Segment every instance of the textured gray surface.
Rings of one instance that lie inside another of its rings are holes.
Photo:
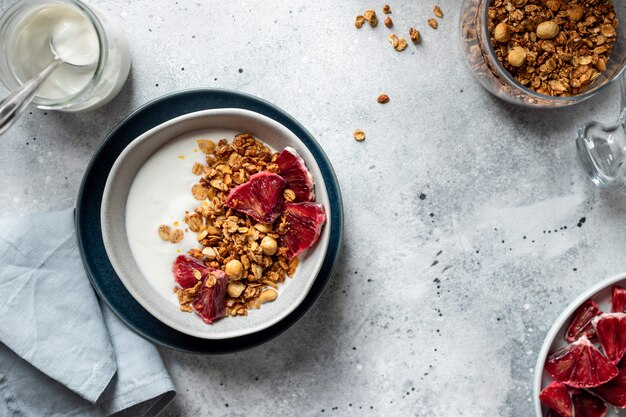
[[[441,0],[445,16],[436,32],[426,26],[433,2],[422,0],[391,3],[397,32],[405,33],[410,23],[423,31],[423,44],[398,54],[386,43],[386,27],[354,29],[354,16],[369,6],[380,10],[383,2],[344,1],[294,2],[266,1],[198,2],[101,0],[96,3],[121,18],[130,38],[134,62],[129,83],[118,98],[102,109],[81,116],[33,111],[0,140],[0,217],[72,206],[82,174],[101,138],[132,109],[164,93],[192,87],[220,87],[248,92],[272,101],[300,120],[316,137],[331,159],[342,187],[346,214],[345,243],[338,269],[318,303],[294,328],[265,345],[233,355],[206,357],[161,350],[180,392],[165,417],[194,415],[211,416],[275,415],[496,416],[524,417],[532,415],[531,380],[537,353],[548,327],[570,300],[596,281],[626,269],[626,189],[599,192],[586,179],[574,158],[575,125],[590,117],[610,121],[618,114],[617,86],[574,108],[555,111],[532,111],[510,106],[492,97],[477,84],[465,66],[457,40],[459,0]],[[364,128],[368,138],[361,144],[351,138],[355,128]],[[391,102],[381,107],[375,100],[380,91],[390,95]]]

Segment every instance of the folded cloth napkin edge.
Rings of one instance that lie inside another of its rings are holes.
[[[143,416],[156,416],[158,413],[166,408],[168,404],[172,402],[176,395],[176,391],[170,377],[166,375],[158,375],[158,377],[149,381],[136,386],[129,390],[115,395],[108,403],[110,407],[103,407],[103,411],[108,415],[114,414],[127,409],[135,405],[159,397],[163,397],[151,407],[152,413],[148,412]],[[133,397],[132,394],[138,390],[144,391],[142,398]],[[157,411],[156,415],[153,411]]]

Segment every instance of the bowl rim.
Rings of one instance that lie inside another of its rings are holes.
[[[153,136],[185,124],[191,123],[195,120],[209,117],[232,116],[249,120],[253,119],[258,120],[279,132],[281,136],[289,138],[289,142],[308,149],[299,137],[284,125],[267,116],[252,110],[234,107],[224,107],[222,108],[206,109],[184,114],[166,121],[148,130],[131,141],[122,151],[116,159],[108,174],[102,197],[100,222],[102,230],[102,237],[107,256],[116,274],[126,289],[137,302],[153,316],[164,324],[182,333],[198,338],[210,340],[221,340],[250,335],[266,329],[281,321],[295,310],[304,301],[315,281],[323,265],[330,242],[328,238],[322,247],[322,239],[316,244],[315,251],[322,251],[317,255],[311,274],[306,277],[306,285],[298,292],[298,296],[289,303],[287,307],[270,319],[250,328],[241,330],[237,329],[213,334],[187,328],[177,321],[164,314],[131,286],[126,284],[132,280],[126,276],[120,262],[113,251],[108,250],[113,243],[109,241],[110,231],[109,226],[105,219],[110,197],[114,192],[111,188],[111,183],[118,173],[125,159],[139,146]],[[183,135],[203,129],[195,127],[175,134],[163,142],[162,146]],[[322,175],[316,181],[316,189],[322,188],[326,191],[326,185]],[[328,204],[327,211],[327,218],[331,218],[332,205]],[[311,155],[317,169],[320,170],[315,157]],[[145,158],[145,162],[156,150]]]
[[[196,87],[174,91],[153,98],[134,109],[103,134],[102,140],[88,163],[77,193],[75,215],[76,231],[80,254],[89,279],[95,292],[114,315],[138,335],[155,344],[182,352],[197,354],[224,354],[242,351],[265,343],[281,335],[301,320],[322,295],[337,266],[343,250],[344,215],[341,188],[330,160],[318,141],[297,119],[275,104],[252,94],[221,88]],[[251,109],[278,121],[298,136],[318,161],[332,199],[330,204],[335,208],[329,220],[331,239],[329,250],[322,268],[310,292],[299,307],[282,321],[271,327],[258,333],[231,339],[215,340],[196,338],[177,331],[161,323],[136,302],[121,283],[109,263],[102,242],[101,231],[99,227],[101,197],[106,177],[116,157],[136,136],[167,120],[196,110],[229,107]]]
[[[542,382],[545,362],[551,347],[558,334],[577,308],[587,300],[608,287],[626,279],[626,271],[613,275],[593,285],[579,295],[562,311],[546,334],[544,341],[537,357],[537,361],[534,372],[533,393],[533,401],[535,405],[535,413],[537,417],[543,417],[542,410],[542,405],[539,399],[539,395],[542,389]]]

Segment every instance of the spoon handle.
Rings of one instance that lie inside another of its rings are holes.
[[[21,113],[31,102],[40,86],[57,67],[64,62],[58,58],[53,61],[37,76],[23,84],[20,88],[13,92],[0,103],[0,135],[7,131],[10,127],[18,118]]]

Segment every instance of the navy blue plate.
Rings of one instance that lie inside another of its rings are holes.
[[[95,153],[84,175],[78,196],[76,211],[76,222],[79,245],[87,272],[95,291],[128,326],[143,337],[155,343],[178,350],[196,353],[226,353],[246,349],[265,342],[279,335],[299,320],[318,298],[333,272],[339,253],[343,228],[343,209],[340,191],[333,168],[321,147],[309,132],[293,118],[273,104],[253,96],[233,91],[210,89],[195,89],[170,94],[149,102],[129,115],[109,133]],[[326,227],[330,227],[330,238],[328,250],[320,271],[305,299],[291,314],[273,326],[250,335],[220,340],[209,340],[193,337],[168,327],[145,310],[128,292],[116,274],[108,259],[102,239],[100,211],[103,192],[108,175],[117,157],[131,141],[150,129],[178,116],[202,110],[218,108],[242,108],[262,114],[275,120],[291,130],[310,150],[319,166],[326,185],[330,203],[330,218]]]

